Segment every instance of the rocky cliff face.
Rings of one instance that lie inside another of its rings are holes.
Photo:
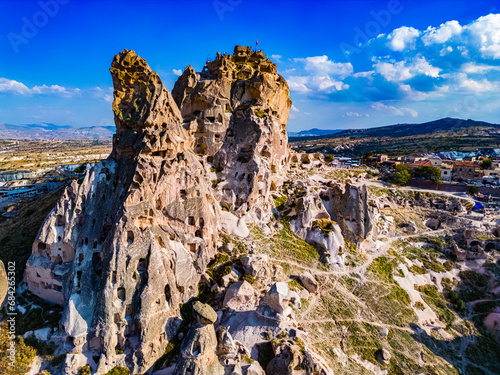
[[[286,170],[287,141],[285,128],[291,103],[287,84],[261,52],[251,52],[249,48],[237,47],[233,56],[219,55],[198,74],[189,66],[175,85],[172,96],[146,62],[133,52],[125,50],[114,58],[111,69],[115,91],[113,106],[116,128],[111,156],[88,172],[81,183],[74,182],[67,189],[40,229],[27,265],[25,280],[29,289],[42,298],[64,306],[65,310],[57,335],[63,352],[83,353],[100,374],[117,364],[127,365],[135,372],[144,372],[163,354],[168,343],[176,333],[179,323],[179,306],[198,294],[198,282],[209,261],[215,254],[221,222],[221,206],[241,216],[245,214],[261,219],[270,216],[272,205],[268,202],[270,191],[280,185]],[[212,332],[213,326],[197,327]]]
[[[236,210],[242,213],[249,211],[262,221],[269,218],[271,208],[267,203],[271,192],[282,185],[284,172],[286,171],[288,154],[286,128],[291,102],[287,83],[276,71],[276,65],[266,58],[262,51],[252,52],[250,47],[236,46],[232,55],[218,53],[216,60],[208,62],[201,73],[196,73],[190,65],[175,84],[173,91],[173,97],[180,108],[187,129],[195,138],[195,152],[209,163],[213,163],[213,167],[217,172],[217,193],[223,206],[230,210]]]
[[[362,185],[358,186],[347,183],[344,185],[330,183],[330,188],[322,192],[320,196],[326,209],[333,220],[337,222],[341,229],[344,236],[353,242],[359,243],[371,237],[376,237],[376,229],[373,224],[375,211],[374,207],[369,206],[368,194],[366,185]]]

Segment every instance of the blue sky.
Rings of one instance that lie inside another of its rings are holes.
[[[258,40],[260,48],[278,64],[278,70],[289,82],[293,104],[288,129],[294,131],[315,127],[327,129],[372,127],[405,122],[418,123],[450,116],[500,123],[500,9],[498,1],[387,0],[383,1],[265,1],[253,0],[113,1],[43,0],[39,1],[1,0],[0,8],[0,123],[22,124],[46,122],[79,126],[112,125],[112,85],[109,69],[113,56],[124,48],[133,49],[159,73],[166,87],[171,89],[180,71],[190,64],[200,71],[207,58],[214,58],[216,51],[231,52],[235,44],[252,45]]]

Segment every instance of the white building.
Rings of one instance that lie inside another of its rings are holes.
[[[452,178],[452,168],[447,167],[445,166],[441,166],[441,173],[440,177],[441,181],[446,182],[451,182]]]

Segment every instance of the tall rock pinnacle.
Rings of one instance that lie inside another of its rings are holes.
[[[198,294],[199,280],[216,251],[223,207],[240,217],[246,215],[258,223],[271,214],[270,192],[281,184],[287,165],[288,152],[285,126],[291,104],[287,84],[261,52],[251,52],[248,47],[236,47],[234,55],[219,55],[198,74],[189,66],[175,85],[172,96],[164,86],[159,76],[133,51],[125,50],[114,58],[110,71],[113,78],[116,132],[111,155],[91,169],[80,183],[74,182],[68,187],[54,209],[45,220],[33,245],[32,254],[27,264],[25,281],[32,292],[47,300],[65,307],[58,334],[62,338],[64,350],[94,358],[96,371],[101,374],[118,364],[128,365],[134,372],[144,372],[161,356],[177,331],[180,313],[179,306]],[[221,182],[214,186],[214,173]]]
[[[282,183],[282,177],[287,167],[288,152],[286,128],[291,104],[288,85],[284,79],[276,73],[276,66],[260,51],[252,52],[250,47],[235,46],[233,55],[218,53],[215,61],[208,61],[201,73],[196,73],[191,66],[187,67],[174,86],[173,95],[176,102],[180,107],[184,120],[190,124],[186,127],[195,138],[195,152],[214,165],[220,172],[219,179],[225,182],[218,185],[218,190],[222,196],[221,203],[230,210],[237,210],[242,213],[250,211],[261,221],[269,217],[270,209],[266,204],[272,190],[276,190]]]

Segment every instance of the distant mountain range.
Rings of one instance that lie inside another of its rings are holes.
[[[439,120],[418,124],[401,124],[363,129],[319,129],[315,128],[296,132],[287,132],[291,142],[319,139],[331,139],[348,138],[353,139],[376,138],[399,138],[403,137],[442,136],[457,137],[469,135],[474,137],[483,136],[487,137],[496,134],[500,134],[500,125],[479,121],[450,118],[444,118]],[[95,126],[78,128],[68,125],[57,125],[48,123],[22,125],[0,124],[0,139],[48,140],[53,139],[111,139],[115,131],[115,126]]]
[[[337,138],[346,137],[362,138],[371,137],[390,137],[394,138],[414,136],[429,135],[435,136],[444,134],[457,136],[472,135],[476,136],[483,135],[487,136],[496,133],[500,130],[500,125],[485,122],[452,118],[444,118],[434,121],[417,124],[400,124],[363,129],[351,129],[336,133],[333,137]],[[331,138],[322,136],[322,138]]]
[[[44,140],[59,139],[111,139],[116,130],[114,126],[102,126],[82,127],[78,128],[68,125],[57,125],[49,123],[17,125],[9,124],[0,124],[0,139]],[[288,132],[289,137],[314,137],[334,134],[345,130],[343,129],[333,129],[327,130],[314,128],[297,132]]]
[[[288,132],[288,136],[291,137],[309,137],[324,136],[333,134],[345,131],[345,129],[329,129],[329,130],[313,128],[314,129],[305,130],[297,132]]]
[[[454,151],[459,152],[475,152],[482,149],[487,153],[494,149],[500,148],[500,125],[479,121],[450,118],[444,118],[434,121],[417,124],[401,124],[363,129],[351,129],[327,135],[308,137],[290,137],[289,141],[294,149],[309,152],[320,152],[332,153],[339,152],[346,155],[362,155],[368,151],[398,155],[417,153]]]
[[[49,123],[42,123],[38,124],[15,125],[9,124],[0,124],[0,139],[38,140],[65,139],[111,139],[115,131],[115,126],[103,126],[81,127],[79,128],[67,125],[56,125]]]

